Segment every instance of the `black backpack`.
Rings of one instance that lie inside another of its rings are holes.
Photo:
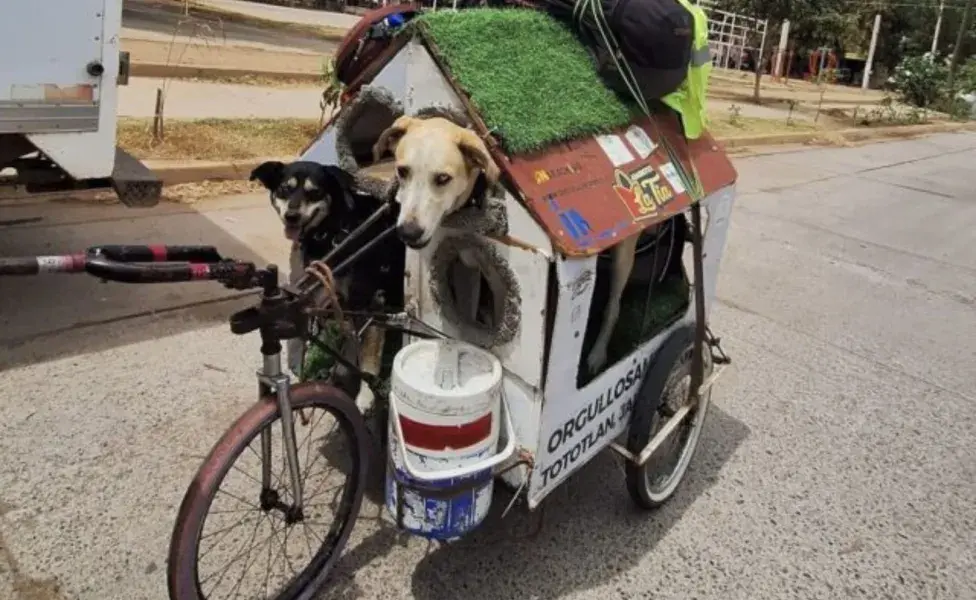
[[[657,100],[676,90],[685,78],[692,58],[694,26],[693,16],[676,0],[596,0],[582,5],[581,11],[573,0],[529,0],[530,3],[572,26],[593,55],[599,72],[609,86],[631,97],[633,93],[622,77],[614,60],[614,40],[644,99],[648,101]],[[613,34],[609,47],[600,30]],[[593,15],[593,8],[597,9],[598,15]]]

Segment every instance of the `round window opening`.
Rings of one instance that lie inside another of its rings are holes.
[[[518,329],[520,318],[519,293],[517,282],[512,271],[493,246],[473,236],[446,237],[438,246],[432,257],[432,288],[445,319],[458,328],[462,338],[477,345],[488,348],[505,344],[513,339]]]

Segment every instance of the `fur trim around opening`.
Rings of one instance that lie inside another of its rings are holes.
[[[431,293],[446,320],[458,328],[461,339],[488,349],[500,346],[512,341],[519,332],[521,317],[521,296],[519,283],[509,264],[494,245],[480,237],[471,234],[445,235],[431,257],[430,282]],[[487,283],[495,308],[492,318],[494,327],[487,328],[460,317],[451,286],[451,271],[458,261],[477,270]]]

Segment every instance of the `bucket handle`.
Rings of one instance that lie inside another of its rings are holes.
[[[501,452],[472,465],[446,470],[433,471],[416,469],[411,463],[407,455],[395,394],[389,394],[389,407],[398,439],[395,444],[403,465],[409,476],[419,481],[430,482],[446,479],[464,478],[494,467],[508,459],[514,454],[516,446],[514,427],[512,423],[504,389],[504,382],[500,391],[501,397],[501,407],[504,414],[503,422],[506,427],[506,444]]]

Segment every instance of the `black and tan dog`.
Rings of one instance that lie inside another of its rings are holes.
[[[284,226],[284,236],[293,242],[290,258],[290,281],[296,282],[311,262],[323,258],[372,215],[385,200],[357,191],[353,176],[339,167],[304,161],[288,163],[269,161],[258,166],[252,173],[250,179],[257,180],[269,190],[271,202]],[[356,312],[402,307],[405,246],[395,235],[389,237],[359,257],[347,272],[335,280],[343,310]],[[365,331],[357,356],[361,370],[374,375],[379,375],[383,350],[384,330],[371,325]],[[394,204],[393,209],[373,225],[332,263],[333,267],[397,221],[398,209]],[[302,345],[300,341],[291,341],[289,345],[289,361],[293,372],[301,365]],[[362,410],[372,405],[371,395],[363,385],[356,400]],[[343,373],[344,384],[359,386],[359,380]],[[366,323],[360,318],[352,318],[353,324],[358,331]],[[347,388],[352,395],[358,392]]]

